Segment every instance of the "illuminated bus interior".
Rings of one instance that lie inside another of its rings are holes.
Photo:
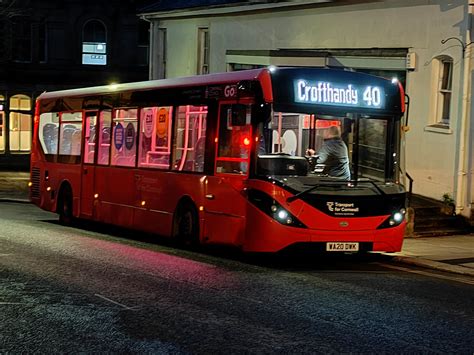
[[[341,133],[341,137],[347,148],[350,167],[351,180],[356,181],[365,178],[380,182],[392,182],[397,181],[399,174],[397,167],[399,157],[398,152],[399,147],[395,144],[390,145],[391,141],[396,141],[397,137],[390,138],[390,124],[394,124],[394,131],[398,132],[398,122],[393,123],[386,119],[372,116],[348,114],[344,117],[328,116],[313,114],[290,113],[284,112],[275,112],[270,119],[261,126],[261,140],[259,150],[259,156],[275,155],[297,157],[305,157],[308,161],[308,176],[331,178],[326,172],[325,166],[320,164],[316,165],[316,158],[322,146],[329,127],[338,126]],[[315,150],[315,158],[308,156],[307,148]],[[291,171],[286,173],[291,176]],[[267,175],[273,175],[270,171]]]

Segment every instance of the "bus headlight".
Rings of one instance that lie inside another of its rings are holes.
[[[280,204],[276,201],[269,195],[259,190],[253,189],[248,189],[247,192],[247,197],[250,203],[251,203],[263,212],[279,223],[287,226],[303,228],[308,228],[302,223],[294,216]]]
[[[392,213],[377,229],[380,229],[394,227],[400,225],[405,219],[406,210],[402,207],[401,209]]]
[[[286,220],[288,216],[288,212],[286,210],[282,209],[280,209],[277,214],[277,218],[283,221],[285,221]]]

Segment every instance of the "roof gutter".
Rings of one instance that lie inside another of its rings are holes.
[[[183,9],[166,11],[162,11],[146,13],[139,13],[138,15],[142,20],[171,19],[178,19],[190,17],[204,17],[226,15],[244,14],[245,13],[261,11],[292,8],[313,5],[317,5],[334,2],[334,0],[287,0],[289,1],[274,3],[256,3],[249,5],[239,5],[209,8]]]

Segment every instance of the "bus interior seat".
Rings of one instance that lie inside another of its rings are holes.
[[[71,154],[72,146],[72,136],[76,129],[73,125],[71,129],[71,125],[66,125],[62,131],[61,138],[60,150],[59,154],[65,155],[69,155]]]
[[[81,151],[81,138],[82,134],[81,130],[76,130],[72,133],[71,142],[71,155],[75,155],[76,156],[80,155]]]
[[[57,138],[58,128],[56,124],[52,123],[48,123],[44,125],[43,130],[43,140],[48,154],[52,154],[56,153],[57,149]]]

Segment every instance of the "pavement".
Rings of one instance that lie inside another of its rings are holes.
[[[401,252],[397,253],[388,253],[396,262],[446,272],[474,277],[474,234],[469,234],[465,235],[451,235],[447,236],[415,237],[405,238]],[[25,172],[4,172],[0,171],[0,202],[10,202],[29,203],[28,192],[29,173]]]

